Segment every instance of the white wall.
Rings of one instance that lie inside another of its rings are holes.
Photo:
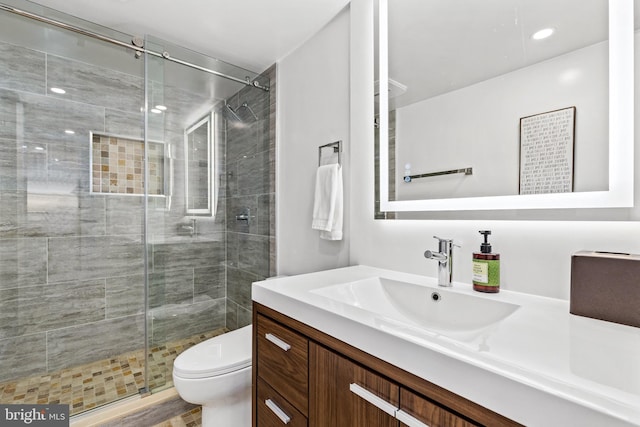
[[[279,64],[279,115],[278,204],[279,274],[289,274],[307,272],[349,264],[365,264],[437,277],[437,263],[423,258],[423,251],[437,247],[433,235],[453,238],[463,246],[455,252],[454,280],[468,283],[471,279],[471,252],[479,250],[480,236],[478,230],[491,228],[493,248],[501,253],[503,289],[569,299],[570,256],[573,251],[588,249],[640,253],[640,222],[572,221],[408,220],[395,221],[373,220],[373,167],[373,51],[371,45],[373,34],[371,2],[367,0],[351,0],[350,13],[343,12],[319,34]],[[351,141],[349,166],[351,183],[347,198],[351,209],[346,243],[321,242],[309,226],[312,204],[313,173],[317,160],[317,146],[340,137]]]
[[[277,148],[277,218],[276,222],[278,274],[289,275],[349,265],[350,214],[349,165],[349,12],[347,8],[342,11],[316,35],[278,63],[277,126],[278,137]],[[319,238],[319,232],[311,228],[315,175],[318,164],[318,147],[337,140],[343,140],[343,174],[345,189],[345,208],[344,237],[342,241],[327,241]]]
[[[514,195],[519,194],[519,118],[570,107],[576,107],[575,138],[574,191],[606,191],[608,187],[608,53],[607,43],[600,43],[457,90],[396,109],[396,170],[397,200],[477,196]],[[466,176],[461,174],[419,179],[407,184],[403,180],[405,163],[412,164],[411,174],[416,174],[468,167],[473,167],[473,175]]]

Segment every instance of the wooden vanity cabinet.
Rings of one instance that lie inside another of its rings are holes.
[[[310,343],[310,396],[329,396],[310,401],[310,418],[316,426],[373,427],[394,427],[407,425],[411,427],[427,426],[432,427],[473,427],[478,425],[446,410],[427,399],[371,371],[332,351],[314,343]]]
[[[328,427],[424,427],[519,426],[519,424],[390,364],[267,307],[254,303],[253,378],[253,427],[293,426]]]

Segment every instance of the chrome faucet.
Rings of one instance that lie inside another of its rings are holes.
[[[436,239],[438,239],[439,243],[438,252],[433,252],[429,250],[425,251],[424,256],[428,259],[433,259],[438,261],[438,285],[445,287],[452,287],[453,259],[453,240],[449,239],[443,239],[436,236],[432,236]]]

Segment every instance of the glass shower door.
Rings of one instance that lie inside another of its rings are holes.
[[[157,183],[156,191],[150,191],[147,200],[148,315],[149,371],[149,384],[152,391],[171,386],[173,360],[183,350],[203,340],[225,331],[225,259],[224,210],[217,205],[220,175],[221,137],[216,137],[218,118],[216,107],[220,101],[218,92],[214,90],[216,77],[203,71],[150,54],[146,54],[147,138],[149,151],[156,144],[158,153],[164,153],[164,160],[152,164],[152,155],[148,156],[149,184],[163,178],[164,184]],[[148,35],[144,47],[153,52],[167,52],[170,56],[186,61],[207,61],[202,56]],[[164,169],[162,177],[153,171]]]
[[[143,142],[143,116],[144,84],[143,61],[135,58],[132,51],[4,11],[0,13],[0,198],[0,403],[69,403],[71,415],[136,393],[146,387],[144,376],[144,296],[143,195],[127,182],[129,166],[133,167]],[[124,39],[124,35],[33,5],[34,12]],[[23,9],[30,6],[22,1],[17,4]]]
[[[269,174],[269,142],[270,109],[269,92],[251,85],[257,74],[152,37],[146,36],[145,49],[166,55],[147,54],[146,85],[148,147],[157,142],[164,153],[164,195],[149,191],[147,207],[147,245],[149,296],[148,332],[149,348],[149,383],[152,391],[170,386],[173,359],[183,350],[208,338],[250,323],[250,282],[269,276],[270,220],[268,202]],[[247,238],[238,243],[238,238],[229,239],[230,226],[234,231],[238,223]],[[244,271],[236,266],[241,245],[246,246],[246,266]],[[153,170],[161,167],[149,163],[149,183],[154,182]],[[239,172],[237,162],[243,158],[247,160],[247,169]],[[247,273],[255,264],[262,266],[261,274]],[[245,198],[237,197],[238,188],[246,188]],[[259,199],[264,217],[257,221]],[[261,76],[258,84],[268,85],[269,79]],[[234,146],[230,147],[229,135],[235,132]],[[248,237],[259,230],[267,235]],[[245,95],[238,105],[239,93]],[[255,111],[263,115],[259,121]],[[229,168],[230,156],[234,159]]]

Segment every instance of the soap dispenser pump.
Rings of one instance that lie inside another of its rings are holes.
[[[476,291],[490,293],[498,293],[500,289],[500,255],[492,252],[492,248],[488,241],[488,236],[492,234],[490,230],[482,230],[478,232],[484,236],[484,243],[481,243],[480,252],[473,252],[473,268],[472,275],[473,289]]]

